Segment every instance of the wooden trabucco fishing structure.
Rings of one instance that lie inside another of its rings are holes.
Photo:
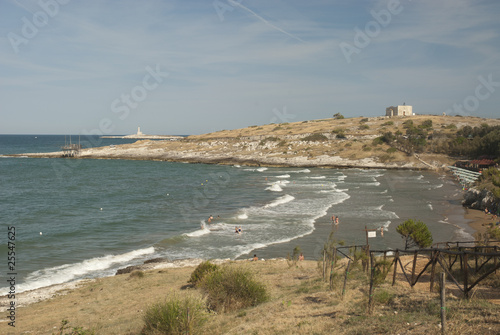
[[[69,143],[66,143],[66,137],[65,140],[65,145],[61,147],[63,153],[62,157],[76,157],[80,154],[80,150],[82,149],[81,143],[75,144],[71,143],[71,135],[70,138]],[[80,138],[79,141],[80,142]]]
[[[376,266],[375,256],[382,257],[384,261],[393,258],[387,271],[394,265],[392,285],[396,284],[396,278],[398,267],[412,288],[418,282],[430,266],[430,290],[433,290],[436,273],[436,265],[440,265],[441,269],[445,272],[450,281],[454,283],[460,290],[465,298],[469,298],[471,290],[483,280],[500,269],[500,246],[460,246],[460,244],[466,244],[471,242],[444,242],[443,245],[457,245],[444,248],[438,248],[407,250],[366,250],[366,246],[357,246],[335,247],[329,251],[325,250],[323,260],[323,276],[325,280],[328,273],[328,267],[330,267],[330,287],[333,287],[332,276],[338,254],[349,259],[345,274],[343,294],[344,294],[349,268],[353,259],[351,253],[355,255],[358,248],[364,249],[361,255],[369,255],[362,259],[363,267],[367,272],[369,267],[371,271],[370,291],[372,290],[374,270]],[[401,260],[402,255],[413,255],[411,271],[407,271]],[[426,261],[422,269],[417,273],[417,261],[419,257],[424,257]],[[346,249],[351,251],[345,253]]]

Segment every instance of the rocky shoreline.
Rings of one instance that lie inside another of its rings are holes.
[[[381,162],[378,157],[346,158],[336,154],[327,154],[321,151],[317,155],[283,154],[269,148],[259,148],[254,141],[240,141],[241,150],[227,148],[227,145],[219,143],[215,144],[208,142],[180,142],[143,140],[130,144],[82,149],[77,157],[70,159],[116,159],[139,160],[148,160],[191,163],[256,166],[277,167],[304,167],[345,168],[406,169],[432,170],[441,167],[446,164],[424,162],[421,157],[407,157],[403,160],[387,162]],[[9,155],[11,157],[47,158],[63,158],[63,152],[50,152],[48,153],[28,153]]]
[[[495,197],[492,192],[491,192],[486,189],[480,190],[476,188],[470,188],[465,192],[464,196],[464,200],[462,201],[462,205],[467,208],[479,210],[483,211],[487,208],[490,213],[498,213],[500,210],[500,200]]]

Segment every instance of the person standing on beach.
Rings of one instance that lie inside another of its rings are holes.
[[[335,225],[337,226],[339,223],[339,219],[338,215],[335,219]]]

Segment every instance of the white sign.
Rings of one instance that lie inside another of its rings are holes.
[[[368,234],[368,238],[375,238],[376,236],[376,231],[371,231],[367,232]]]

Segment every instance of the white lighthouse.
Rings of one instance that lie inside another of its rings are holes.
[[[141,126],[138,126],[138,130],[136,135],[139,136],[145,135],[141,132],[140,127]]]

